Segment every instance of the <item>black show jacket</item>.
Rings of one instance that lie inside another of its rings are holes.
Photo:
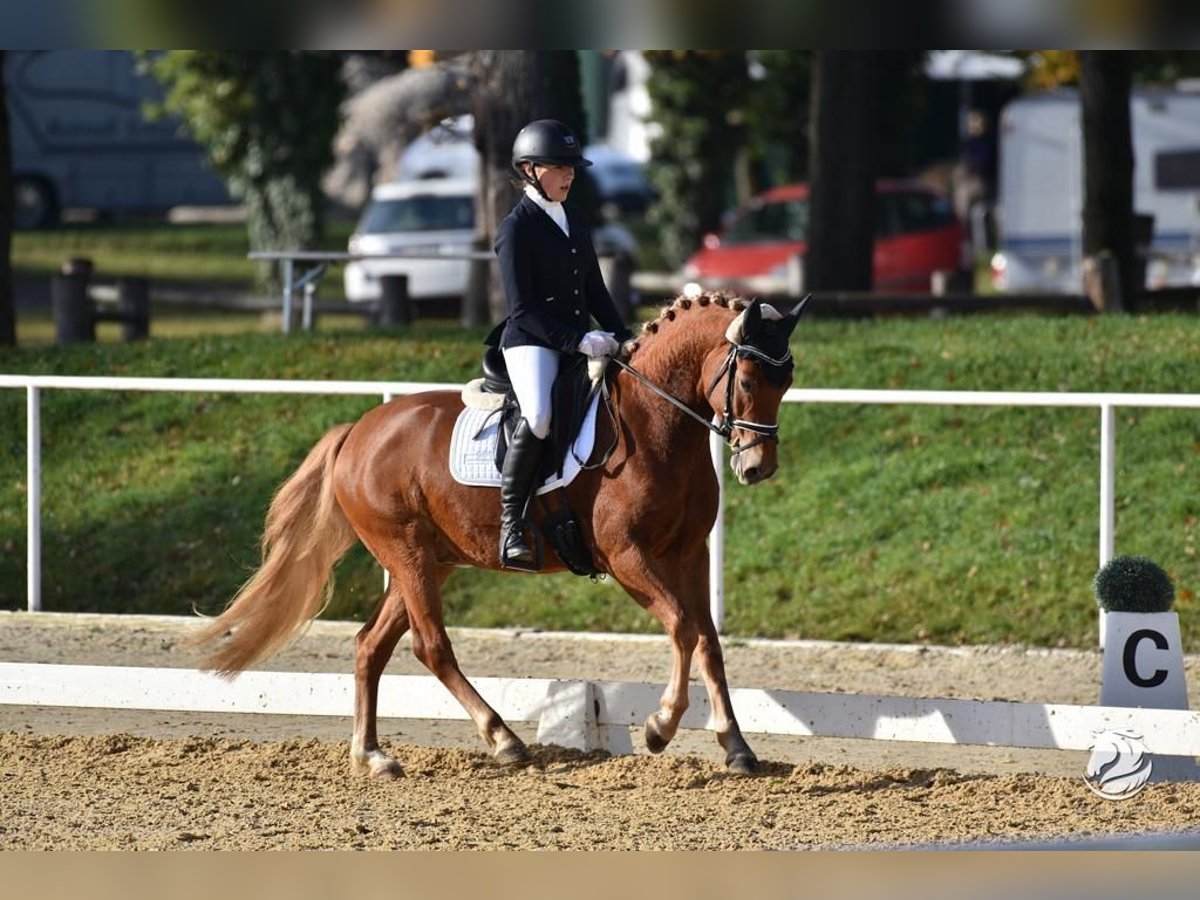
[[[570,234],[569,238],[541,207],[524,195],[499,226],[494,248],[499,260],[499,270],[508,305],[508,318],[486,338],[489,344],[503,348],[526,345],[541,345],[564,352],[576,352],[583,335],[592,329],[590,321],[593,316],[603,330],[612,332],[620,342],[633,337],[621,318],[604,283],[592,241],[591,232],[581,211],[564,203]]]

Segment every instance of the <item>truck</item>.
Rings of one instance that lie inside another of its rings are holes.
[[[1083,165],[1080,99],[1075,89],[1060,89],[1016,98],[1003,108],[1000,119],[998,175],[995,211],[998,236],[997,249],[991,260],[992,281],[999,291],[1014,292],[1083,293],[1082,257]],[[1130,107],[1134,152],[1134,206],[1139,225],[1139,250],[1146,262],[1147,289],[1200,284],[1200,90],[1165,88],[1134,90]]]
[[[165,211],[182,205],[223,206],[232,202],[226,186],[209,165],[201,145],[181,134],[178,118],[149,121],[142,113],[143,103],[162,99],[162,87],[150,76],[140,72],[133,52],[114,50],[8,51],[4,69],[11,140],[15,222],[17,228],[37,228],[54,224],[66,209],[88,209],[104,215]]]

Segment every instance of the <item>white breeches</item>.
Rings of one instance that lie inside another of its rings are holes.
[[[526,419],[532,432],[539,438],[545,439],[549,434],[552,414],[551,390],[559,368],[560,354],[557,350],[535,345],[526,345],[502,349],[510,381],[519,404],[522,416]]]

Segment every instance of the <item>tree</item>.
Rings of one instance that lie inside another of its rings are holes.
[[[5,51],[0,49],[0,346],[14,346],[16,342],[15,319],[15,300],[13,290],[11,268],[11,239],[13,224],[13,192],[11,154],[6,93],[4,77]]]
[[[1133,197],[1134,162],[1130,99],[1133,66],[1130,51],[1079,51],[1079,72],[1083,149],[1084,199],[1083,220],[1083,248],[1086,269],[1093,273],[1089,294],[1098,308],[1104,311],[1117,311],[1133,302],[1143,283],[1143,276],[1137,259]]]
[[[588,130],[583,109],[577,52],[573,51],[493,50],[475,52],[470,67],[474,89],[475,143],[482,159],[477,200],[477,250],[491,250],[498,223],[507,215],[519,195],[511,165],[512,142],[520,128],[536,118],[556,118],[566,123],[585,144]],[[470,326],[504,319],[508,307],[494,266],[478,266],[464,306],[463,322]],[[490,273],[484,290],[484,271]]]
[[[728,190],[737,153],[744,140],[745,105],[751,88],[744,51],[670,51],[646,52],[652,70],[647,84],[656,123],[662,130],[652,141],[648,176],[659,192],[659,199],[647,215],[659,235],[663,256],[669,266],[679,266],[699,244],[704,232],[719,229],[722,214],[734,200]]]
[[[812,50],[752,50],[752,60],[761,74],[748,97],[746,118],[750,160],[754,164],[758,180],[751,188],[756,191],[776,184],[805,180],[808,174],[809,156],[808,142],[810,127],[808,102],[811,91]]]
[[[757,50],[749,52],[757,77],[746,103],[746,142],[756,179],[752,187],[755,191],[787,182],[808,180],[809,172],[810,104],[813,50]],[[925,110],[927,85],[922,70],[927,51],[913,50],[875,51],[879,69],[878,125],[872,138],[877,148],[878,174],[904,176],[912,172],[920,138],[913,126]]]
[[[226,181],[232,194],[244,199],[247,207],[250,247],[255,250],[312,249],[323,235],[324,198],[320,178],[332,162],[332,150],[344,89],[340,74],[341,57],[333,52],[280,50],[262,51],[177,50],[146,58],[147,69],[168,89],[159,109],[180,116],[184,128],[206,148],[211,163]],[[274,266],[260,269],[265,281],[273,276]]]
[[[335,162],[323,180],[326,196],[348,208],[363,208],[376,182],[393,180],[398,162],[406,147],[423,132],[447,118],[471,112],[471,96],[465,62],[457,58],[443,59],[424,66],[397,68],[405,62],[392,55],[353,52],[344,61],[342,71],[350,96],[342,107],[343,116],[334,144]]]
[[[808,290],[869,290],[872,286],[875,206],[874,189],[877,167],[879,69],[876,51],[816,50],[812,68],[810,190],[808,240],[804,282]]]

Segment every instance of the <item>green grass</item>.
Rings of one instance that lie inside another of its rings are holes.
[[[269,312],[201,310],[169,304],[151,303],[150,337],[154,339],[205,336],[258,334],[271,335],[281,332],[281,315],[277,309]],[[55,342],[55,327],[49,310],[25,312],[18,318],[17,327],[18,344],[23,347],[48,346]],[[368,326],[362,315],[334,313],[317,316],[320,331],[362,331]],[[122,341],[120,325],[109,322],[99,322],[96,327],[97,342],[116,343]]]
[[[15,232],[11,251],[15,274],[20,278],[48,278],[58,271],[65,260],[75,257],[90,258],[95,264],[96,280],[109,280],[124,276],[145,277],[158,284],[197,283],[248,291],[253,289],[257,263],[248,259],[249,243],[245,224],[184,224],[168,225],[156,221],[143,223],[70,225],[47,230]],[[330,218],[320,249],[344,253],[354,223],[344,219]],[[341,297],[342,266],[332,265],[319,286],[318,296],[325,298]]]
[[[1091,585],[1097,566],[1099,413],[1092,410],[788,405],[782,414],[780,470],[775,480],[749,489],[727,480],[726,631],[733,635],[911,642],[1094,647],[1097,615]],[[170,613],[220,609],[254,567],[262,518],[273,491],[330,425],[359,416],[373,401],[363,398],[68,392],[43,392],[43,588],[46,609]],[[1195,356],[1200,326],[1193,316],[1142,317],[977,316],[943,320],[805,321],[796,334],[797,387],[1063,391],[1200,392]],[[0,350],[0,371],[31,373],[463,381],[477,373],[482,333],[422,321],[409,332],[324,331],[285,337],[274,332],[164,338],[141,344]],[[1189,624],[1200,574],[1195,548],[1200,510],[1200,411],[1122,410],[1118,411],[1117,553],[1150,556],[1172,576],[1188,649],[1200,649]],[[446,582],[447,621],[455,625],[656,632],[659,627],[616,586],[564,575],[533,577],[463,570]],[[0,608],[21,608],[25,595],[24,395],[8,389],[0,400]],[[381,575],[365,552],[357,548],[341,563],[331,617],[363,618],[378,597]]]

